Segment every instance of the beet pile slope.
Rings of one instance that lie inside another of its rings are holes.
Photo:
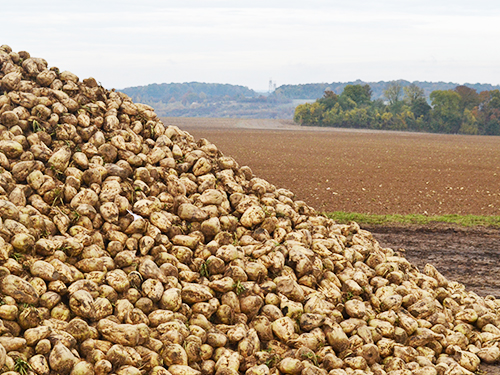
[[[5,374],[51,374],[258,375],[281,374],[301,375],[394,374],[469,374],[477,370],[481,361],[492,363],[500,359],[499,301],[492,297],[482,298],[445,278],[430,264],[421,273],[399,254],[384,248],[356,224],[340,225],[318,214],[305,203],[294,199],[294,194],[257,177],[204,138],[196,142],[191,135],[175,127],[165,127],[150,106],[134,103],[124,94],[103,89],[92,77],[81,81],[74,74],[49,67],[46,61],[0,46],[0,364]]]

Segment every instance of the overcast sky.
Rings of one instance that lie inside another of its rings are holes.
[[[452,1],[430,0],[349,0],[276,0],[180,0],[87,0],[83,1],[33,0],[14,1],[0,0],[0,44],[9,44],[15,51],[26,50],[33,56],[45,58],[51,66],[74,72],[82,79],[92,76],[109,89],[150,84],[190,81],[238,84],[259,90],[267,90],[269,79],[275,81],[277,85],[320,82],[343,82],[353,80],[375,81],[404,79],[408,80],[483,83],[500,84],[500,2],[496,0],[456,0]]]

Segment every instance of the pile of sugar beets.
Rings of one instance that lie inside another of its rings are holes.
[[[46,61],[0,46],[0,368],[4,374],[233,375],[292,375],[411,374],[426,375],[471,374],[479,369],[480,362],[493,363],[500,359],[500,301],[491,296],[484,298],[445,278],[430,264],[421,272],[393,249],[381,248],[371,235],[356,224],[340,225],[321,215],[285,189],[280,189],[253,175],[251,169],[222,154],[215,145],[204,139],[197,140],[177,127],[163,125],[150,106],[134,103],[123,93],[105,90],[92,77],[81,81],[72,73],[48,66]]]

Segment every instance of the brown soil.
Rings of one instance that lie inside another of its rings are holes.
[[[196,138],[206,138],[216,144],[222,152],[233,157],[241,164],[249,165],[255,174],[280,187],[289,188],[301,199],[320,211],[339,211],[384,214],[454,214],[499,215],[500,173],[500,137],[480,137],[389,132],[379,132],[299,127],[288,121],[220,119],[170,119],[164,120],[187,130]],[[466,228],[444,224],[422,226],[367,227],[383,246],[395,249],[404,248],[409,260],[422,269],[427,262],[435,265],[446,277],[463,283],[481,295],[491,294],[500,297],[500,230],[484,228]]]
[[[196,139],[206,138],[218,146],[224,154],[232,156],[242,165],[249,165],[255,174],[278,186],[290,189],[301,199],[321,211],[340,211],[379,214],[422,214],[437,215],[446,214],[499,215],[500,201],[500,137],[485,137],[368,131],[299,127],[287,120],[190,119],[168,118],[163,122],[175,125],[190,132]],[[449,279],[460,282],[480,295],[493,295],[500,299],[500,230],[495,228],[467,228],[441,223],[430,225],[362,226],[373,233],[382,246],[404,251],[406,258],[422,270],[426,263],[432,264]],[[484,374],[500,374],[500,367],[481,365]]]
[[[222,152],[235,158],[240,164],[250,166],[255,174],[280,187],[289,188],[301,199],[320,211],[338,211],[380,214],[426,214],[433,215],[450,214],[499,215],[500,201],[500,137],[490,137],[345,130],[329,128],[307,128],[291,125],[291,121],[265,120],[204,119],[167,118],[164,122],[173,123],[188,131],[196,138],[206,138],[217,145]]]

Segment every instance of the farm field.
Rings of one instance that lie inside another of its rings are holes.
[[[296,126],[289,120],[266,120],[198,119],[169,118],[163,122],[175,124],[191,133],[196,139],[206,138],[218,146],[224,154],[232,156],[242,165],[249,165],[255,174],[278,186],[290,189],[300,198],[319,211],[329,212],[338,211],[378,214],[410,214],[441,215],[445,214],[500,215],[500,137],[465,136],[415,133],[362,131],[327,128],[311,128]]]
[[[163,118],[164,123],[178,126],[192,134],[196,139],[205,138],[216,144],[224,154],[234,157],[240,165],[249,165],[255,174],[280,187],[288,188],[318,211],[327,212],[339,211],[375,214],[411,214],[440,215],[447,214],[500,215],[500,137],[486,137],[350,130],[343,129],[298,127],[288,120],[261,120],[174,118]],[[500,235],[498,229],[484,228],[466,228],[445,224],[423,226],[401,225],[387,227],[365,226],[383,246],[406,249],[406,257],[421,269],[428,262],[434,264],[445,276],[463,283],[482,295],[493,294],[500,298],[500,281],[497,276],[500,271]]]

